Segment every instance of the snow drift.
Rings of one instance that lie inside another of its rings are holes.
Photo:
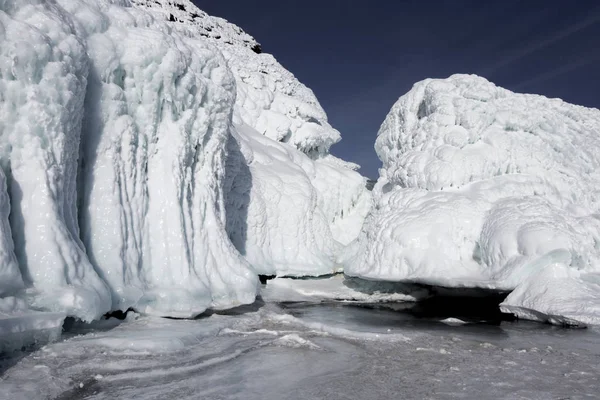
[[[67,0],[6,0],[0,2],[0,258],[0,296],[16,296],[14,311],[22,319],[28,310],[41,310],[72,315],[88,322],[111,310],[133,307],[144,313],[182,317],[194,316],[209,308],[226,308],[254,301],[258,286],[257,272],[316,276],[336,270],[340,248],[357,234],[371,201],[363,178],[349,165],[328,155],[328,148],[341,138],[331,126],[314,95],[269,55],[260,53],[260,46],[251,36],[224,20],[206,15],[189,1]]]
[[[548,99],[541,96],[512,93],[476,76],[455,75],[445,80],[426,80],[418,83],[394,105],[380,129],[375,147],[383,165],[374,193],[375,204],[351,253],[345,262],[347,274],[370,279],[419,282],[452,287],[478,287],[514,291],[502,305],[505,309],[523,316],[547,319],[558,316],[600,324],[599,246],[600,240],[599,188],[600,184],[600,111],[572,105],[557,99]]]

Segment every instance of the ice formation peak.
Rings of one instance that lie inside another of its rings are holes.
[[[291,144],[314,159],[327,155],[330,147],[341,139],[340,133],[328,123],[327,116],[311,90],[297,80],[292,73],[281,66],[272,55],[264,53],[254,38],[235,25],[221,18],[210,16],[199,9],[190,1],[184,0],[171,1],[163,0],[132,0],[132,4],[155,14],[160,18],[168,22],[170,27],[188,36],[200,38],[218,47],[227,60],[228,65],[234,74],[237,86],[236,117],[266,136],[277,141]]]
[[[185,29],[190,30],[190,33],[214,41],[222,46],[227,45],[232,45],[246,47],[258,54],[262,52],[260,44],[250,35],[237,26],[222,18],[211,16],[197,7],[191,0],[130,0],[131,4],[141,8],[150,9],[161,14],[165,20],[175,23],[174,25],[179,25],[178,29]]]
[[[600,140],[597,134],[597,127],[600,123],[600,114],[597,110],[569,104],[559,99],[550,99],[537,95],[515,93],[497,86],[481,77],[473,75],[454,75],[446,79],[428,79],[414,85],[411,91],[397,101],[381,126],[375,146],[389,182],[405,187],[415,187],[433,190],[456,187],[506,174],[523,174],[545,177],[556,185],[569,185],[577,195],[588,195],[586,184],[600,177],[594,169],[600,157],[594,151]],[[563,170],[574,170],[580,179],[563,174]]]

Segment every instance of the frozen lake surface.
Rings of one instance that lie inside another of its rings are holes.
[[[522,399],[573,399],[596,398],[600,389],[600,333],[596,328],[575,330],[528,322],[469,323],[457,318],[416,317],[410,313],[375,305],[360,305],[348,303],[266,303],[259,301],[254,305],[193,320],[180,320],[129,316],[126,321],[108,320],[90,327],[73,324],[61,340],[31,352],[3,359],[0,399],[363,399],[422,399],[435,398],[464,399],[489,398]]]

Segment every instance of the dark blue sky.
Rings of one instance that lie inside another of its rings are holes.
[[[454,73],[476,73],[512,91],[542,94],[549,97],[558,97],[573,103],[600,108],[600,1],[570,0],[559,1],[545,0],[447,0],[443,1],[353,0],[194,0],[199,7],[210,14],[222,17],[240,26],[260,42],[265,52],[271,53],[302,82],[313,89],[331,122],[342,134],[342,141],[332,147],[332,153],[360,164],[364,175],[377,178],[380,165],[373,148],[378,129],[393,103],[417,81],[430,77],[444,78]]]

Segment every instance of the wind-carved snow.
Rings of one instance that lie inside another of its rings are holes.
[[[16,295],[14,317],[22,319],[24,310],[43,310],[76,317],[89,322],[108,311],[132,307],[146,314],[192,317],[209,308],[226,308],[254,301],[258,288],[257,273],[304,275],[328,274],[339,269],[338,259],[344,245],[355,238],[371,203],[370,194],[355,166],[328,155],[329,147],[340,139],[312,92],[267,54],[260,54],[258,42],[233,24],[207,15],[188,1],[59,0],[55,3],[8,0],[0,3],[0,112],[0,165],[0,260],[1,296]]]
[[[476,76],[456,75],[444,80],[426,80],[418,83],[394,105],[381,128],[376,143],[376,150],[383,163],[380,177],[374,191],[375,205],[356,244],[346,260],[346,274],[373,279],[414,281],[446,286],[473,286],[516,291],[505,301],[505,308],[529,318],[534,314],[525,310],[538,310],[539,319],[547,312],[576,319],[581,309],[562,302],[559,276],[569,276],[569,287],[590,293],[583,297],[597,305],[600,301],[600,293],[590,273],[599,272],[598,246],[600,235],[600,221],[598,217],[598,184],[600,180],[600,111],[571,105],[557,99],[513,93]],[[540,274],[557,276],[544,278],[553,284],[534,284]],[[600,322],[600,313],[593,316],[585,315],[585,322]],[[585,306],[588,311],[598,306]],[[548,272],[565,270],[559,274]]]

